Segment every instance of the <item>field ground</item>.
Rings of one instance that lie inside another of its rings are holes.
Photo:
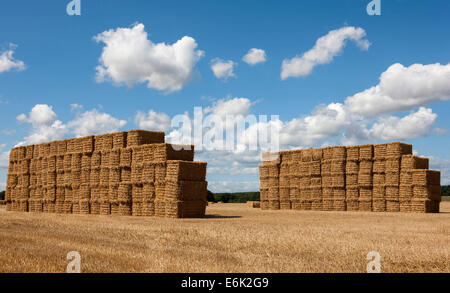
[[[68,215],[19,213],[5,211],[5,206],[0,206],[0,272],[65,272],[67,263],[66,256],[69,251],[80,251],[82,272],[365,272],[367,252],[375,250],[381,254],[382,272],[450,272],[450,202],[442,202],[441,206],[442,214],[420,214],[298,211],[265,211],[247,208],[245,204],[216,204],[208,206],[206,219],[170,219]]]

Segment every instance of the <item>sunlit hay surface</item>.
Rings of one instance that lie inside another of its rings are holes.
[[[357,212],[277,211],[264,211],[246,208],[246,204],[212,204],[207,209],[207,219],[167,219],[124,217],[41,214],[6,212],[4,206],[0,206],[0,272],[65,272],[68,262],[65,257],[69,251],[78,251],[81,255],[81,272],[303,272],[365,272],[367,263],[366,256],[370,251],[377,251],[381,254],[382,272],[450,272],[450,202],[442,202],[440,214],[420,214]]]

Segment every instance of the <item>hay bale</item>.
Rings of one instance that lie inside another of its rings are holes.
[[[155,209],[155,216],[158,217],[165,217],[166,213],[166,201],[164,200],[160,200],[156,199],[154,203]]]
[[[62,141],[57,141],[57,155],[62,156],[66,154],[67,152],[67,141],[65,140],[60,140]]]
[[[332,187],[335,188],[344,188],[345,186],[345,177],[344,173],[333,173],[332,176]]]
[[[439,213],[439,210],[440,206],[438,201],[428,200],[412,200],[411,203],[411,211],[415,213]]]
[[[89,184],[90,182],[90,174],[91,170],[89,169],[82,169],[80,174],[81,178],[81,184]]]
[[[267,200],[263,200],[265,201],[261,201],[261,210],[269,210],[269,201]]]
[[[170,160],[193,161],[194,157],[194,145],[186,145],[164,144],[154,144],[154,161],[164,162]]]
[[[278,200],[269,200],[269,210],[280,210],[280,201]]]
[[[412,185],[413,182],[412,177],[412,172],[403,171],[402,169],[402,172],[400,174],[400,184],[403,185]]]
[[[122,201],[119,205],[119,215],[122,216],[131,216],[132,214],[132,204],[130,203],[122,203]]]
[[[413,198],[415,199],[432,200],[437,201],[441,201],[441,186],[439,185],[428,185],[426,186],[413,186]]]
[[[311,184],[311,177],[301,177],[299,181],[300,185],[299,184],[300,188],[305,187],[309,187]]]
[[[84,153],[92,153],[94,150],[94,136],[86,136],[88,137],[84,137],[80,138],[81,148],[81,152]]]
[[[419,157],[411,155],[403,155],[401,161],[401,168],[402,172],[405,171],[410,171],[413,169],[429,169],[429,159],[427,158]]]
[[[142,183],[151,183],[155,182],[155,164],[151,163],[145,163],[143,164],[142,177]],[[267,180],[268,182],[268,179]]]
[[[120,162],[119,164],[121,168],[128,167],[128,168],[131,167],[132,161],[132,156],[133,150],[130,148],[125,148],[120,150]]]
[[[361,159],[359,165],[359,173],[363,173],[370,174],[373,172],[373,161],[371,160],[365,159]]]
[[[281,200],[280,203],[280,210],[291,210],[291,201],[289,200]]]
[[[385,181],[387,186],[398,186],[400,183],[400,174],[397,172],[387,172],[385,177]]]
[[[322,207],[323,211],[334,211],[334,200],[332,199],[328,199],[324,198],[322,202]]]
[[[373,162],[373,172],[378,174],[385,173],[386,167],[386,163],[385,159],[378,159]]]
[[[262,178],[268,178],[269,176],[269,163],[264,163],[260,165],[259,166],[259,177]]]
[[[112,186],[110,185],[108,189],[108,199],[110,203],[119,203],[119,199],[118,195],[119,185],[115,186],[116,185]]]
[[[347,160],[345,167],[345,171],[346,175],[353,175],[358,174],[359,170],[359,161],[351,161]]]
[[[99,168],[92,168],[90,171],[90,182],[91,186],[96,186],[100,185],[100,179],[101,169]]]
[[[378,200],[381,199],[385,199],[386,197],[386,187],[383,185],[374,185],[372,191],[373,198]]]
[[[390,156],[392,157],[387,157],[386,162],[386,168],[385,166],[386,172],[396,173],[394,172],[400,172],[401,169],[400,168],[401,157],[394,157]]]
[[[111,213],[111,204],[108,202],[103,202],[101,203],[100,204],[100,215],[110,215]]]
[[[290,200],[290,188],[288,187],[281,187],[280,185],[279,192],[280,201],[286,201]]]
[[[143,202],[134,202],[133,200],[132,207],[132,216],[136,216],[140,217],[143,216]]]
[[[327,175],[331,175],[331,171],[332,161],[331,159],[329,160],[323,160],[322,162],[321,171],[321,175],[323,176]]]
[[[322,196],[323,200],[333,200],[334,196],[333,192],[333,188],[325,187],[323,188],[322,189]]]
[[[321,199],[316,199],[312,201],[311,206],[311,210],[316,211],[322,211],[323,209],[323,200]]]
[[[359,211],[364,211],[371,212],[372,210],[372,200],[369,200],[364,198],[360,198],[359,201]]]
[[[413,186],[410,184],[401,184],[399,187],[399,197],[400,201],[409,201],[412,199],[413,195]]]
[[[120,174],[121,179],[121,182],[124,183],[131,184],[131,168],[122,168],[120,169],[121,175]]]
[[[382,186],[386,184],[386,175],[382,173],[381,174],[377,173],[373,174],[373,185],[376,186]]]
[[[279,180],[279,186],[281,187],[285,187],[289,188],[290,184],[290,177],[288,176],[281,176]],[[269,184],[269,179],[267,178],[260,180],[261,188],[266,189],[264,188],[268,188]]]
[[[359,189],[359,199],[364,201],[365,200],[372,200],[373,198],[373,189],[372,187],[368,187],[360,186]]]
[[[302,151],[301,155],[302,159],[302,162],[308,162],[312,161],[313,155],[313,150],[311,147],[310,149],[306,149]]]
[[[115,149],[115,150],[110,151],[109,160],[109,165],[104,167],[115,168],[119,168],[120,166],[120,151],[119,149]]]
[[[372,203],[372,208],[373,212],[386,212],[386,200],[382,199],[374,199]]]
[[[269,189],[267,188],[265,189],[260,189],[260,198],[261,202],[266,201],[270,200],[269,199]]]
[[[399,142],[395,142],[391,143],[388,143],[386,149],[387,157],[392,157],[401,158],[401,156],[406,155],[411,155],[412,153],[412,145]]]
[[[346,201],[353,200],[358,200],[359,198],[359,187],[356,185],[347,185],[345,189],[345,197]]]
[[[400,212],[400,202],[397,200],[388,200],[390,199],[386,200],[386,211],[389,212]]]
[[[131,204],[132,200],[132,185],[130,184],[121,183],[119,186],[118,191],[118,201],[122,204]]]
[[[346,203],[346,210],[349,211],[359,211],[359,200],[355,199],[350,199],[352,200],[347,200]]]
[[[347,146],[346,149],[346,160],[349,161],[358,161],[359,159],[359,146]]]
[[[279,187],[269,187],[269,191],[268,195],[269,201],[279,201]]]
[[[33,158],[34,150],[34,145],[28,145],[30,146],[25,146],[25,150],[24,159],[31,159]]]
[[[134,184],[140,184],[142,183],[143,165],[142,163],[139,164],[137,163],[133,164],[132,163],[131,172],[131,183]]]
[[[312,201],[310,200],[301,200],[300,205],[300,209],[303,210],[312,210]]]
[[[322,178],[320,177],[311,177],[311,181],[310,179],[311,184],[309,184],[313,187],[321,187],[322,185]]]
[[[72,185],[73,180],[72,173],[73,172],[66,172],[63,174],[64,182],[64,187],[71,187]]]
[[[204,181],[206,177],[206,172],[207,162],[197,162],[175,161],[167,161],[167,167],[166,176],[167,180],[171,180],[175,181],[179,180],[190,181]]]
[[[344,146],[334,146],[336,147],[331,147],[332,149],[332,159],[337,160],[341,160],[345,161],[346,159],[346,147]]]
[[[344,200],[333,200],[333,210],[336,211],[345,211],[347,210],[346,205],[346,201]]]
[[[89,166],[92,168],[100,168],[102,164],[102,152],[98,151],[94,151],[96,152],[93,152],[91,157],[90,158],[91,165]],[[89,155],[86,155],[82,157],[85,160],[89,160]],[[84,163],[87,164],[87,161]],[[104,161],[103,164],[105,164]],[[83,161],[82,164],[83,166]]]
[[[295,187],[290,187],[289,190],[289,198],[292,202],[292,199],[299,199],[300,197],[300,192],[299,188]]]
[[[440,171],[430,170],[417,169],[413,169],[412,172],[413,176],[412,181],[413,181],[413,185],[418,186],[437,185],[441,185],[440,182]]]
[[[374,147],[374,159],[377,160],[384,160],[387,155],[387,144],[375,144]]]
[[[370,173],[364,173],[360,171],[358,175],[358,185],[362,187],[366,187],[366,188],[374,186],[373,185],[373,175]]]
[[[392,201],[399,201],[399,186],[386,186],[386,199]]]
[[[155,182],[163,182],[165,179],[166,178],[167,164],[163,162],[159,162],[155,164]]]
[[[374,156],[374,146],[369,144],[365,145],[363,145],[359,146],[360,160],[372,160]]]
[[[331,172],[334,173],[339,173],[344,174],[346,170],[346,161],[344,160],[338,159],[335,159],[331,160]]]
[[[410,213],[412,212],[411,205],[411,201],[409,200],[400,200],[399,205],[399,211],[405,213]]]
[[[333,189],[333,198],[334,200],[345,201],[346,197],[346,189],[344,188],[340,188],[336,187],[334,188]]]
[[[118,168],[110,168],[109,171],[108,185],[111,186],[117,186],[119,185],[121,181],[120,176],[121,173],[120,168],[116,167]],[[106,175],[105,173],[104,175]]]
[[[320,176],[321,174],[321,161],[313,161],[309,163],[309,174],[312,176]]]
[[[133,147],[147,144],[164,143],[165,136],[164,132],[158,132],[139,130],[132,130],[127,133],[127,147]]]
[[[110,162],[111,152],[109,151],[102,151],[101,154],[101,167],[108,167],[110,166]]]
[[[127,145],[127,132],[123,132],[117,132],[112,134],[113,138],[113,149],[115,150],[125,148]]]
[[[143,205],[143,211],[142,215],[145,217],[153,217],[155,214],[155,206],[154,202],[144,202]]]

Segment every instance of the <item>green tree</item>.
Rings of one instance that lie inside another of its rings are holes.
[[[5,200],[5,191],[1,191],[0,194],[0,200]]]

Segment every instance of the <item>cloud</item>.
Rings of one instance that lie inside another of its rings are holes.
[[[152,88],[170,93],[181,90],[192,78],[192,72],[195,65],[204,54],[204,51],[197,50],[197,42],[191,37],[185,36],[173,44],[159,43],[154,43],[148,39],[148,35],[143,24],[138,23],[130,28],[120,28],[108,30],[94,37],[94,41],[105,43],[101,56],[99,60],[100,64],[97,68],[97,81],[102,82],[106,80],[111,80],[117,84],[125,84],[131,87],[135,84],[143,83],[147,83],[148,88]]]
[[[163,113],[158,113],[152,110],[147,112],[149,113],[145,113],[141,111],[138,111],[135,117],[135,124],[141,129],[157,131],[163,131],[165,132],[169,130],[171,126],[171,118],[167,114]]]
[[[281,78],[284,80],[290,77],[295,77],[306,76],[311,73],[315,66],[330,63],[334,57],[341,53],[346,44],[347,39],[353,41],[363,50],[368,50],[370,43],[366,39],[362,39],[366,36],[366,32],[361,28],[347,26],[339,29],[330,31],[328,34],[318,39],[314,47],[301,56],[297,56],[291,59],[285,59],[282,64]]]
[[[238,64],[230,60],[226,61],[217,58],[213,60],[212,59],[212,63],[211,68],[215,76],[220,79],[226,79],[230,77],[235,77],[235,75],[233,71],[234,67]]]
[[[433,132],[436,134],[441,136],[446,135],[449,131],[448,129],[442,128],[435,128],[434,127]]]
[[[78,114],[77,114],[76,118],[68,123],[68,126],[77,137],[107,133],[115,132],[127,124],[127,121],[118,119],[113,117],[109,114],[100,112],[96,109],[94,109]]]
[[[248,114],[252,103],[249,98],[241,98],[235,97],[237,98],[218,99],[220,100],[215,101],[212,107],[207,107],[205,111],[207,113],[218,115],[224,119],[227,115],[230,116],[242,115],[244,116]]]
[[[0,153],[0,169],[8,169],[9,165],[9,155],[10,151],[9,150]],[[0,151],[2,151],[6,146],[6,144],[0,144]]]
[[[450,159],[447,159],[439,158],[431,156],[427,156],[430,160],[429,165],[430,163],[430,169],[439,170],[441,171],[441,185],[450,185]]]
[[[48,142],[54,140],[62,139],[68,131],[67,127],[59,120],[57,120],[57,116],[52,107],[48,105],[44,104],[38,104],[33,107],[28,116],[25,114],[21,114],[17,116],[17,121],[24,123],[30,123],[32,127],[31,134],[25,137],[23,141],[18,144],[19,145],[38,144],[36,143]]]
[[[367,116],[374,116],[379,114],[407,110],[420,106],[426,105],[432,102],[441,101],[446,101],[450,99],[450,63],[446,65],[436,64],[425,65],[419,64],[414,64],[408,67],[402,65],[397,63],[390,66],[386,71],[381,74],[379,84],[356,94],[346,99],[345,104],[352,112]]]
[[[208,181],[208,189],[212,191],[213,192],[221,193],[240,192],[255,192],[259,191],[259,182],[257,181]]]
[[[248,64],[252,66],[257,64],[266,62],[266,53],[264,50],[255,48],[251,48],[248,53],[244,56],[242,60]]]
[[[13,44],[9,44],[9,50],[7,50],[3,52],[1,52],[0,57],[0,74],[6,72],[13,70],[16,70],[21,71],[26,69],[26,67],[23,61],[17,60],[13,57],[14,51],[17,46]]]

